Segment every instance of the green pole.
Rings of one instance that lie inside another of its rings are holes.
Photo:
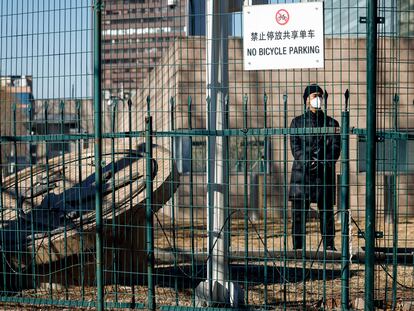
[[[367,118],[366,122],[367,132],[367,150],[366,157],[367,161],[366,182],[366,213],[365,236],[365,249],[366,253],[365,270],[365,310],[374,310],[374,269],[375,257],[374,253],[375,241],[375,196],[376,154],[376,89],[377,35],[377,0],[369,0],[367,4],[367,34],[366,51],[367,55],[366,59],[367,63]]]
[[[21,217],[18,217],[16,224],[17,251],[18,265],[18,288],[21,288],[23,280],[22,279],[22,259],[21,257],[23,253],[23,249],[21,233],[22,231]],[[16,214],[18,215],[22,213],[22,207],[20,204],[22,199],[20,197],[18,184],[18,173],[17,144],[16,139],[13,144],[14,158],[14,178],[15,186],[16,208]],[[16,111],[17,107],[15,102],[12,106],[13,112],[13,119],[12,132],[14,136],[17,136],[17,130],[16,126],[17,118]]]
[[[116,241],[117,237],[116,222],[116,207],[115,184],[115,178],[111,178],[111,185],[112,191],[111,198],[112,220],[112,235]],[[115,302],[118,302],[118,276],[118,253],[116,249],[112,255],[113,277],[112,281],[115,287]],[[116,117],[117,111],[118,99],[115,99],[111,106],[111,134],[114,134],[116,130],[115,126],[116,124]],[[111,139],[111,170],[112,176],[115,176],[115,139],[113,136]],[[128,166],[131,168],[131,165]]]
[[[341,120],[341,163],[341,213],[342,217],[341,222],[342,240],[341,269],[341,310],[349,310],[349,278],[350,274],[349,259],[350,254],[349,253],[349,114],[348,107],[349,91],[346,89],[345,96],[346,102],[345,109],[342,113]]]
[[[244,208],[244,252],[244,270],[245,272],[244,279],[245,301],[248,305],[249,276],[248,278],[249,262],[249,238],[248,221],[249,217],[248,200],[248,164],[248,159],[247,145],[248,141],[247,136],[247,128],[248,124],[247,119],[247,109],[248,97],[246,94],[243,98],[243,129],[244,133],[243,138],[243,159],[244,185],[243,190],[244,196],[244,200],[243,204]]]
[[[102,106],[101,108],[102,84],[101,55],[101,36],[102,0],[95,0],[94,7],[94,51],[93,55],[94,59],[94,106],[95,140],[94,147],[95,169],[95,183],[96,187],[95,196],[96,226],[96,271],[97,293],[97,311],[104,311],[104,294],[103,271],[103,236],[102,203],[102,120]]]
[[[269,150],[268,151],[269,145],[269,137],[267,134],[264,138],[264,149],[263,162],[261,159],[261,166],[260,173],[263,173],[263,207],[264,229],[264,247],[265,251],[264,266],[264,281],[263,281],[265,289],[264,292],[264,298],[265,306],[269,305],[268,304],[268,254],[267,249],[268,251],[267,238],[268,233],[267,230],[267,174],[270,174],[269,167],[269,163],[270,159],[268,158]],[[267,100],[268,98],[265,92],[263,99],[264,109],[264,128],[267,129]],[[257,209],[262,208],[258,206]]]
[[[29,142],[29,150],[30,156],[29,154],[30,172],[30,202],[31,206],[34,206],[34,177],[33,167],[35,163],[34,159],[32,155],[32,142]],[[32,253],[31,251],[32,258],[31,263],[32,261],[32,284],[34,288],[37,288],[36,275],[36,267],[35,263],[36,255],[36,243],[34,238],[32,241]],[[33,127],[32,123],[33,119],[33,104],[32,101],[29,105],[29,113],[28,128],[31,136],[33,132]],[[31,215],[31,223],[30,230],[33,237],[34,235],[34,217],[32,212]],[[0,179],[2,178],[1,173],[1,161],[0,164]],[[1,149],[0,151],[0,158],[1,156]],[[1,192],[0,194],[0,201],[1,199]]]
[[[148,291],[148,310],[156,310],[155,297],[155,291],[153,275],[154,267],[154,234],[153,223],[152,200],[153,190],[152,153],[152,117],[145,117],[146,131],[146,235],[147,253],[147,257]]]
[[[81,298],[84,299],[85,293],[85,279],[84,256],[85,258],[84,249],[84,235],[82,230],[83,226],[83,216],[81,210],[81,206],[82,200],[81,195],[81,191],[78,192],[79,216],[79,224],[80,232],[79,236],[80,242],[80,266]],[[78,174],[78,184],[81,185],[82,179],[82,169],[81,152],[82,148],[81,144],[81,140],[77,140],[78,160],[78,168],[77,166]],[[82,116],[82,112],[81,101],[77,99],[76,104],[76,108],[78,121],[77,128],[78,134],[82,133],[81,132]]]
[[[127,100],[128,114],[128,126],[129,132],[132,132],[132,101],[130,98]],[[135,283],[131,281],[133,277],[132,273],[128,276],[130,276],[132,297],[131,302],[131,308],[135,308]],[[132,156],[133,158],[132,149],[133,151],[132,144],[132,137],[133,136],[129,135],[128,140],[128,157],[131,164],[132,162]],[[129,196],[129,205],[131,211],[133,207],[133,200],[132,196]],[[130,163],[129,168],[129,175],[131,179],[132,177],[132,166]],[[129,190],[131,194],[132,192],[133,186],[132,182],[130,183],[129,184]],[[132,266],[134,261],[133,258],[128,258],[128,260]],[[147,98],[147,106],[149,106],[149,95]],[[149,111],[148,114],[149,116]]]
[[[398,249],[398,200],[397,185],[397,177],[399,168],[397,162],[397,153],[398,141],[395,139],[393,139],[393,168],[394,174],[393,176],[392,189],[391,193],[395,194],[395,199],[393,201],[392,211],[393,240],[393,262],[392,295],[392,307],[393,311],[396,307],[397,299],[397,283],[398,273],[397,275],[398,263],[397,257]],[[396,93],[393,98],[394,107],[393,112],[393,126],[395,131],[398,131],[398,111],[399,97]]]
[[[64,223],[64,263],[65,267],[68,267],[68,259],[67,252],[68,254],[67,235],[67,217],[64,217],[63,221]],[[64,133],[65,121],[65,102],[61,100],[60,105],[60,131],[63,138]],[[66,216],[66,180],[64,177],[62,181],[63,187],[62,197],[63,203],[63,211]],[[69,287],[68,282],[68,269],[65,269],[64,274],[65,284],[65,299],[67,300],[69,299],[68,288]],[[65,163],[65,141],[62,141],[61,143],[62,163]],[[66,177],[66,168],[64,164],[62,167],[62,175]]]
[[[283,174],[284,178],[283,183],[284,187],[283,188],[283,245],[283,302],[283,310],[286,310],[287,294],[287,286],[286,282],[287,276],[287,266],[288,262],[287,257],[287,236],[288,206],[288,167],[287,169],[288,157],[287,153],[288,147],[288,141],[287,134],[284,134],[283,137]],[[287,116],[288,108],[287,106],[288,102],[288,96],[286,92],[283,96],[284,114],[284,129],[288,129],[288,125],[287,121],[288,115]]]
[[[190,214],[191,246],[191,277],[192,297],[191,299],[193,308],[196,305],[195,300],[196,278],[195,280],[196,274],[196,263],[194,255],[195,255],[195,244],[194,237],[195,239],[194,228],[194,200],[193,195],[194,191],[193,178],[193,140],[191,135],[189,136],[190,142],[190,170],[189,175],[190,179],[189,188],[190,186],[189,193]],[[190,95],[188,98],[188,129],[192,131],[192,98]]]
[[[176,232],[175,227],[176,229],[175,202],[175,198],[173,194],[171,197],[171,225],[173,229],[172,232],[172,250],[175,255],[177,253],[176,240]],[[174,116],[175,102],[174,97],[171,96],[170,101],[170,117],[171,131],[174,132],[175,128]],[[175,300],[177,306],[179,302],[178,291],[178,279],[174,277]],[[171,162],[171,167],[173,167],[175,162],[174,145],[174,141],[171,137],[171,149],[172,153]],[[177,267],[177,263],[176,256],[174,256],[174,273],[176,273],[178,268]],[[174,192],[174,183],[175,181],[173,177],[170,188],[172,195]]]
[[[53,295],[52,278],[52,267],[51,265],[52,261],[51,234],[51,230],[47,230],[48,238],[48,257],[49,261],[48,270],[49,275],[48,279],[49,283],[49,295],[50,299],[53,299]],[[45,161],[46,181],[47,189],[50,189],[50,182],[49,161],[48,146],[46,140],[45,144],[46,152],[45,157]],[[46,101],[44,104],[44,116],[45,136],[49,135],[48,115],[48,111],[49,103]],[[52,227],[51,226],[51,217],[49,212],[47,215],[47,220],[48,228]],[[49,196],[46,196],[47,209],[50,210],[51,206],[50,200]],[[17,185],[17,180],[16,183]]]

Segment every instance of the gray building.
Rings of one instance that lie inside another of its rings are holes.
[[[117,96],[123,98],[126,92],[133,92],[142,86],[142,81],[148,78],[149,73],[154,67],[157,62],[166,51],[175,37],[187,35],[187,21],[188,1],[168,0],[147,1],[143,0],[106,0],[103,18],[103,45],[102,49],[103,73],[103,87],[107,100],[112,96]]]
[[[143,86],[143,81],[149,78],[150,73],[162,56],[174,42],[175,38],[186,36],[205,36],[205,0],[157,0],[153,1],[143,0],[106,0],[103,18],[103,45],[102,49],[104,90],[107,101],[112,97],[124,98],[126,93],[133,93]],[[229,25],[231,30],[235,12],[242,10],[243,0],[234,0],[230,2]],[[252,4],[263,4],[269,2],[266,0],[253,0]],[[233,26],[232,35],[236,31]]]

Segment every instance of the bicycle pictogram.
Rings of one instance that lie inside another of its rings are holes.
[[[285,9],[281,9],[276,12],[276,22],[280,25],[286,25],[288,23],[289,19],[289,14]]]

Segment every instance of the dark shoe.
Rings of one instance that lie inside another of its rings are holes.
[[[326,251],[337,251],[337,250],[334,246],[330,245],[329,245],[327,246],[326,247]]]

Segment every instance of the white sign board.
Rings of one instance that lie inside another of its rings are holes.
[[[245,6],[243,9],[243,21],[244,27],[243,31],[244,69],[249,70],[280,69],[311,68],[323,68],[324,64],[324,29],[323,2],[309,2],[307,3],[297,3]]]

